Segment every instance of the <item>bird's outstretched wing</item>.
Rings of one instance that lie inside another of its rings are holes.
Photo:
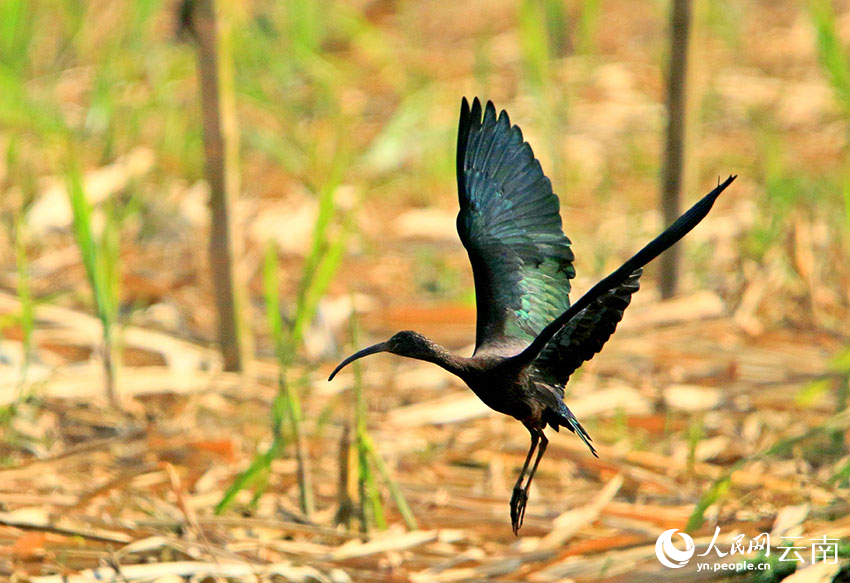
[[[482,114],[481,102],[476,97],[471,108],[464,97],[461,107],[457,155],[457,171],[460,205],[457,226],[460,238],[468,252],[473,270],[477,308],[476,350],[491,343],[507,340],[530,341],[550,322],[569,307],[570,280],[575,274],[570,240],[562,232],[559,201],[519,127],[511,124],[505,110],[497,118],[494,105],[489,101]]]
[[[643,272],[642,268],[637,268],[623,283],[600,296],[568,322],[548,343],[535,361],[537,370],[548,386],[556,388],[563,399],[563,389],[572,373],[599,352],[614,332],[631,300],[631,296],[638,291],[640,285],[639,280]]]

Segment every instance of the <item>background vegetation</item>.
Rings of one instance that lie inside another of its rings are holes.
[[[217,316],[206,249],[209,223],[197,57],[183,2],[0,0],[0,399],[2,413],[0,573],[32,576],[106,566],[237,560],[257,566],[308,566],[330,581],[336,568],[357,580],[454,580],[499,575],[520,580],[618,576],[610,561],[651,571],[659,566],[624,550],[652,542],[664,525],[697,534],[759,532],[777,524],[844,537],[849,469],[846,412],[850,374],[850,48],[850,7],[844,2],[694,1],[683,201],[687,204],[731,172],[740,177],[684,248],[679,304],[659,304],[657,272],[651,267],[621,332],[575,382],[574,396],[604,460],[592,463],[567,436],[556,437],[533,492],[524,544],[509,537],[506,487],[521,463],[526,437],[514,421],[477,413],[464,389],[438,371],[377,357],[330,386],[324,382],[331,365],[352,347],[412,327],[463,353],[473,340],[474,307],[468,263],[454,231],[456,119],[461,96],[490,98],[520,126],[561,197],[565,231],[575,244],[579,294],[658,231],[669,2],[632,0],[446,2],[308,0],[224,2],[239,148],[241,190],[231,209],[241,252],[237,273],[246,297],[240,308],[254,347],[242,375],[223,372],[215,347]],[[341,542],[366,532],[385,547],[349,556]],[[383,539],[373,528],[408,528]],[[563,566],[578,555],[584,562],[577,572]],[[568,513],[577,507],[591,510],[587,521]]]

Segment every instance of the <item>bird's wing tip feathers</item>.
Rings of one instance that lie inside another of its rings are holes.
[[[482,106],[482,101],[478,96],[473,97],[471,102],[466,96],[462,96],[460,119],[463,125],[470,128],[476,124],[480,125],[485,121],[488,116],[492,116],[493,120],[500,123],[504,117],[504,125],[511,129],[511,122],[508,113],[505,109],[499,111],[492,100],[487,100],[486,104]],[[519,130],[518,126],[514,129]]]
[[[480,121],[482,112],[492,112],[494,118],[497,117],[497,110],[493,100],[487,100],[485,104],[482,105],[482,101],[478,96],[473,97],[471,103],[467,97],[463,95],[461,105],[462,115],[471,114],[472,120]],[[500,115],[506,114],[507,113],[503,110]]]

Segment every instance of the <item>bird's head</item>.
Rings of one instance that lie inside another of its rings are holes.
[[[340,370],[355,360],[373,354],[384,352],[417,359],[422,359],[434,353],[433,343],[423,335],[410,330],[398,332],[388,340],[371,346],[354,353],[337,366],[330,376],[328,380],[332,380]]]

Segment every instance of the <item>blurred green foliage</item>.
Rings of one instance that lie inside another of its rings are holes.
[[[113,405],[118,405],[118,389],[116,385],[116,336],[118,320],[120,275],[119,226],[111,205],[105,205],[104,219],[99,233],[97,233],[93,221],[92,207],[86,196],[81,173],[76,161],[72,157],[67,174],[67,188],[73,219],[72,228],[93,297],[96,315],[100,321],[102,330],[102,355],[106,393]]]
[[[454,117],[461,94],[493,97],[501,108],[511,106],[513,120],[540,137],[533,144],[564,203],[565,230],[594,231],[596,217],[571,212],[578,206],[650,207],[658,171],[653,122],[630,122],[625,138],[611,132],[606,116],[583,118],[572,107],[581,97],[587,106],[603,99],[621,108],[640,99],[658,105],[661,43],[656,28],[632,37],[613,55],[610,28],[625,36],[631,32],[607,17],[608,4],[595,0],[564,4],[555,0],[523,0],[492,19],[470,14],[467,39],[447,24],[421,28],[417,2],[394,2],[390,16],[334,0],[251,1],[240,6],[234,26],[233,47],[246,197],[286,196],[288,186],[272,178],[282,175],[317,198],[320,208],[303,268],[292,276],[298,282],[289,321],[283,318],[274,274],[267,260],[265,298],[277,355],[284,371],[343,257],[354,220],[338,218],[337,192],[351,182],[363,196],[389,204],[454,204]],[[19,216],[37,194],[42,176],[66,175],[75,212],[75,234],[93,293],[95,309],[107,332],[117,319],[119,221],[113,215],[101,233],[93,229],[78,170],[107,163],[140,144],[156,151],[156,166],[144,194],[154,200],[174,181],[194,182],[203,176],[203,153],[193,47],[180,34],[173,3],[154,0],[111,2],[0,0],[0,151],[6,166],[5,182],[21,189]],[[707,146],[695,149],[707,171],[739,171],[757,205],[755,227],[743,237],[742,259],[762,265],[771,249],[780,249],[792,280],[792,216],[827,224],[831,280],[818,283],[842,291],[850,245],[850,169],[846,142],[841,158],[810,163],[790,124],[782,120],[775,105],[759,103],[737,117],[713,63],[706,63],[706,86],[697,114]],[[830,0],[809,0],[808,7],[818,61],[843,119],[836,120],[850,136],[850,65]],[[717,39],[738,51],[746,50],[753,5],[722,0],[699,9],[709,43]],[[566,138],[582,123],[598,124],[600,160],[591,177],[567,167]],[[296,384],[279,395],[272,413],[279,442],[257,459],[234,494],[279,455],[287,437],[286,421],[299,419]],[[835,391],[843,410],[850,367],[841,368],[844,352],[828,378],[801,391],[800,404],[805,407],[825,391]],[[427,275],[420,284],[446,298],[463,280],[434,259],[419,256]],[[28,248],[15,247],[25,339],[32,325],[34,300],[27,284]],[[619,242],[590,241],[577,250],[586,268],[600,273]],[[691,521],[695,526],[730,487],[725,476],[705,495]],[[832,457],[844,452],[832,426],[811,437],[809,450],[823,446]],[[381,468],[370,440],[358,441],[362,467]],[[744,65],[767,77],[771,67],[743,54]],[[703,434],[695,420],[688,441],[691,458]],[[665,3],[646,4],[650,16],[661,23]],[[792,455],[796,442],[769,450],[766,455]],[[450,38],[436,49],[428,35],[440,33]],[[67,167],[69,143],[79,166]],[[846,481],[849,466],[838,469],[836,481]]]

